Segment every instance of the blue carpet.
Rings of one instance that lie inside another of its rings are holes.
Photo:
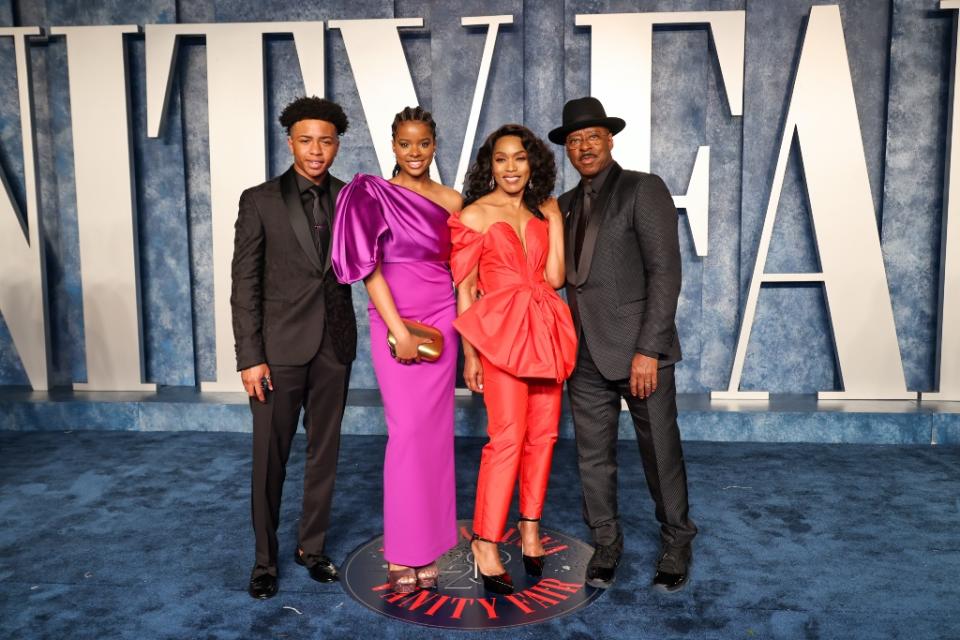
[[[960,447],[691,442],[686,445],[693,515],[700,528],[691,583],[685,591],[668,597],[647,589],[657,548],[657,529],[634,443],[621,442],[621,509],[627,537],[624,560],[616,585],[585,610],[541,625],[469,635],[505,638],[958,638],[960,628]],[[255,602],[245,594],[253,547],[249,516],[250,435],[240,433],[0,432],[0,617],[4,638],[416,638],[454,635],[380,618],[346,596],[340,587],[315,584],[292,560],[301,487],[303,438],[299,435],[289,469],[281,528],[281,593],[271,601]],[[380,468],[384,437],[348,436],[343,439],[328,552],[339,562],[359,544],[380,533]],[[559,442],[545,517],[545,525],[584,539],[573,443]],[[470,517],[480,439],[457,440],[459,515]]]

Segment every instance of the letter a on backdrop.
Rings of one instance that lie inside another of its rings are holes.
[[[917,393],[907,391],[901,360],[866,165],[851,77],[838,6],[812,7],[788,111],[753,274],[745,306],[728,390],[712,392],[714,399],[767,399],[768,392],[738,390],[761,287],[764,283],[823,282],[843,391],[819,391],[819,399],[916,399]],[[767,274],[764,270],[789,154],[795,133],[803,162],[815,240],[823,273]]]

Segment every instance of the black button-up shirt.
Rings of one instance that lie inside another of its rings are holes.
[[[607,177],[610,173],[614,163],[612,161],[602,170],[590,179],[590,182],[594,193],[599,194],[601,191]],[[580,185],[580,195],[577,202],[577,214],[582,213],[583,201],[583,196],[585,189],[585,178],[581,178]],[[593,215],[599,213],[598,211],[592,211]]]

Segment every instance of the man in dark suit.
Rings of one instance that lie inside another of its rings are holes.
[[[655,175],[625,170],[612,160],[613,136],[625,127],[623,119],[607,116],[601,103],[590,96],[565,103],[562,125],[548,134],[551,141],[565,146],[568,158],[581,176],[578,186],[559,197],[560,210],[565,212],[567,293],[579,339],[577,366],[568,383],[583,492],[583,513],[596,547],[587,569],[587,583],[604,589],[612,584],[624,545],[617,504],[617,465],[616,454],[621,398],[625,400],[633,420],[648,487],[654,501],[661,532],[661,545],[652,586],[661,591],[677,591],[686,584],[692,553],[691,542],[698,530],[688,516],[687,483],[677,418],[674,364],[682,358],[674,319],[682,280],[676,212],[670,194],[661,179]]]
[[[238,369],[249,397],[253,420],[252,518],[256,541],[255,564],[248,587],[251,596],[262,600],[277,594],[278,529],[282,488],[291,445],[302,408],[307,439],[302,510],[295,561],[307,568],[312,579],[327,583],[337,579],[337,568],[323,552],[336,468],[342,415],[344,411],[351,364],[355,357],[357,332],[350,287],[339,284],[330,269],[330,239],[336,199],[343,182],[327,173],[339,149],[339,139],[349,124],[339,104],[315,97],[301,97],[287,106],[279,118],[286,130],[294,164],[283,175],[242,192],[235,230],[231,300]]]

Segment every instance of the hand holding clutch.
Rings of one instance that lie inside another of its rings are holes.
[[[435,327],[412,320],[406,319],[402,319],[403,323],[412,336],[422,339],[427,338],[430,342],[419,343],[417,348],[420,359],[424,361],[433,362],[439,359],[443,350],[443,334]],[[392,357],[396,358],[396,350],[397,340],[393,333],[388,330],[387,339]]]

